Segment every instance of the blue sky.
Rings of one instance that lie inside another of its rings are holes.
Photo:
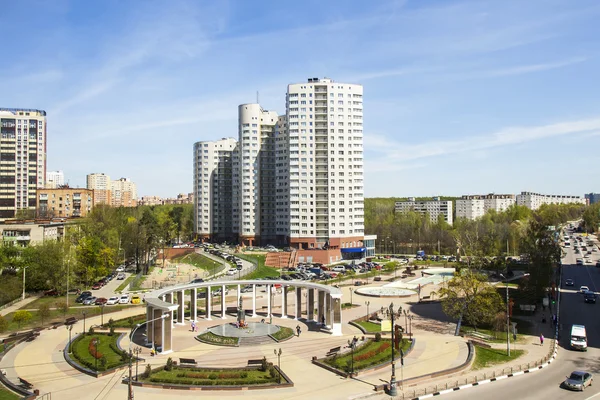
[[[48,112],[48,170],[63,170],[72,187],[85,185],[85,174],[104,171],[113,178],[128,177],[138,184],[139,195],[171,196],[192,190],[192,151],[194,142],[237,136],[237,104],[254,102],[258,90],[262,106],[283,114],[286,85],[325,75],[338,81],[364,84],[365,193],[367,197],[454,195],[473,193],[516,193],[522,191],[579,195],[599,190],[598,147],[600,140],[599,28],[600,2],[593,0],[353,1],[156,1],[0,0],[0,34],[2,38],[0,107],[41,108]]]

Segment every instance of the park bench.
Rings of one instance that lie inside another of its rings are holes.
[[[377,276],[378,277],[374,277],[374,281],[381,281],[382,280],[381,277]]]
[[[73,317],[70,317],[66,319],[64,324],[68,326],[71,325],[75,324],[77,322],[77,318]]]
[[[30,342],[34,340],[39,336],[40,336],[40,333],[34,331],[29,334],[26,340],[28,342]]]
[[[490,341],[494,339],[491,335],[489,335],[474,331],[472,331],[467,334],[477,339],[480,339],[486,341]]]
[[[337,347],[332,348],[327,352],[326,357],[329,357],[335,355],[339,352],[341,351],[341,346],[337,346]]]
[[[248,360],[247,365],[250,366],[258,366],[262,365],[263,361],[262,359],[250,359],[252,360]]]
[[[31,383],[20,377],[19,378],[20,384],[23,388],[28,389],[32,388],[34,386]]]
[[[183,358],[179,358],[180,364],[181,365],[196,365],[197,363],[195,359]]]

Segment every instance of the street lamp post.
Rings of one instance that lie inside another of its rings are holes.
[[[142,350],[141,347],[137,347],[134,350],[135,355],[136,353],[136,376],[135,380],[138,381],[138,372],[139,354],[140,354]]]
[[[68,351],[69,355],[71,352],[71,333],[73,326],[71,323],[70,325],[66,325],[66,329],[68,330],[69,334]]]
[[[353,295],[354,289],[352,288],[348,289],[350,290],[350,306],[352,306],[353,302]]]
[[[511,357],[510,356],[510,326],[509,299],[508,280],[504,275],[500,274],[500,278],[501,277],[505,280],[506,290],[506,308],[507,330],[507,356]]]
[[[103,314],[104,304],[101,304],[99,305],[101,309],[101,326],[104,326],[103,318]]]
[[[371,320],[370,319],[369,314],[369,309],[370,301],[366,301],[365,304],[367,308],[367,321]]]
[[[406,310],[404,310],[403,313],[405,317],[405,332],[409,333],[408,324],[408,318],[409,312]]]
[[[352,340],[348,340],[348,345],[351,349],[351,366],[350,377],[353,377],[354,371],[354,351],[356,347],[357,338],[355,335],[354,338]]]
[[[393,303],[390,303],[389,310],[389,314],[391,321],[391,353],[392,359],[391,363],[392,369],[390,382],[389,386],[388,395],[393,396],[391,397],[397,396],[395,369],[394,348],[395,348],[394,333],[395,312]]]
[[[26,299],[25,298],[25,288],[26,278],[26,274],[25,272],[28,267],[29,266],[24,266],[23,269],[23,285],[22,296],[22,300]]]
[[[408,315],[409,325],[409,338],[412,339],[412,323],[413,315]]]
[[[279,379],[279,384],[281,384],[281,373],[280,360],[282,353],[282,351],[280,347],[278,352],[275,348],[274,350],[274,354],[277,355],[278,359]]]
[[[129,368],[128,391],[128,400],[133,400],[132,372],[132,344],[134,337],[135,333],[141,326],[154,321],[167,318],[170,315],[167,313],[163,313],[160,317],[149,320],[136,325],[131,334],[129,344]],[[136,380],[137,378],[137,359],[136,361]]]

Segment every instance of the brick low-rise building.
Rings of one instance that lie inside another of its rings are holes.
[[[74,218],[87,216],[93,208],[94,204],[94,191],[90,189],[62,187],[55,189],[37,189],[37,204],[38,216],[44,218]]]

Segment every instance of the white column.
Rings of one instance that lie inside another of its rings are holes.
[[[295,300],[295,320],[297,320],[300,316],[301,318],[301,297],[302,293],[300,287],[296,287],[295,290],[296,299]]]
[[[281,312],[281,318],[287,318],[287,305],[286,286],[282,284],[281,289],[282,290],[281,307],[282,311]]]
[[[226,303],[225,298],[226,300],[225,294],[226,286],[224,285],[222,285],[221,292],[221,317],[222,319],[226,319],[226,312],[225,314],[226,308]]]
[[[252,302],[253,312],[252,317],[257,317],[256,310],[256,286],[257,285],[253,284],[252,298]]]
[[[177,324],[184,324],[185,304],[185,295],[184,297],[185,292],[186,291],[182,290],[178,292],[178,317]]]
[[[190,292],[191,294],[191,308],[190,313],[191,311],[190,320],[196,322],[197,320],[197,288],[193,288]]]
[[[240,301],[241,297],[241,286],[239,283],[237,286],[237,302],[236,307],[239,306]]]
[[[205,315],[206,320],[212,320],[211,315],[211,311],[212,307],[211,302],[212,298],[211,287],[209,286],[207,287],[206,302],[206,317]]]
[[[268,302],[267,317],[271,317],[271,297],[272,285],[268,284],[267,285],[267,290]]]

